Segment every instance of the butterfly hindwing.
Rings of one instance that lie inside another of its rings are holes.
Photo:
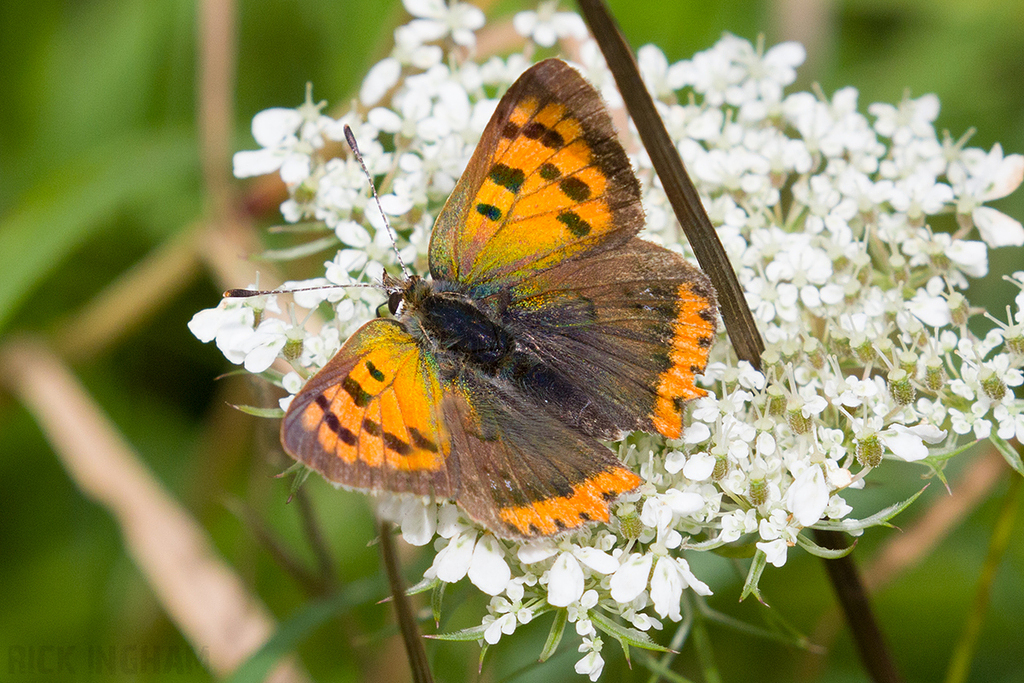
[[[448,497],[454,496],[458,478],[450,458],[450,440],[440,415],[442,391],[435,363],[397,321],[376,318],[356,331],[332,360],[295,396],[282,422],[281,437],[286,451],[333,482],[361,489],[382,489]]]
[[[498,105],[467,168],[437,220],[430,244],[430,269],[435,280],[458,282],[462,288],[488,292],[514,283],[529,274],[592,251],[610,248],[631,239],[643,224],[639,186],[598,93],[575,70],[559,60],[546,60],[529,69],[511,86]]]
[[[609,438],[622,430],[655,431],[671,439],[681,436],[683,402],[706,394],[694,384],[694,376],[704,371],[716,330],[717,310],[714,293],[706,276],[677,253],[635,238],[621,248],[562,264],[531,277],[511,289],[511,301],[505,313],[506,324],[520,342],[531,348],[546,365],[584,392],[589,402],[584,411],[561,411],[561,419],[593,434]],[[546,401],[542,387],[532,387],[537,399],[559,408],[565,403]]]
[[[512,386],[469,370],[450,384],[445,396],[444,415],[451,433],[452,449],[459,459],[461,484],[457,501],[470,517],[503,538],[527,538],[552,535],[570,531],[591,522],[607,522],[610,517],[610,505],[620,495],[636,488],[643,481],[619,461],[607,448],[588,436],[572,430],[519,395]]]

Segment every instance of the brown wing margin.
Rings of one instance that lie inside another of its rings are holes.
[[[322,474],[327,480],[353,488],[410,492],[442,498],[453,498],[458,484],[458,467],[451,455],[450,439],[440,415],[442,393],[437,371],[431,359],[398,322],[385,319],[371,320],[353,334],[337,354],[294,398],[281,424],[281,444],[292,457]]]

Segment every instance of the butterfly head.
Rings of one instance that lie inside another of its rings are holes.
[[[417,275],[412,275],[404,279],[399,279],[392,276],[385,271],[382,277],[382,287],[388,297],[388,309],[393,316],[410,309],[415,309],[432,291],[431,283]]]

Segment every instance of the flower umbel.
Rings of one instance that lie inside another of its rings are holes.
[[[965,288],[988,271],[988,251],[1024,245],[1021,223],[984,204],[1011,193],[1024,178],[1024,157],[940,139],[934,127],[940,103],[933,95],[860,109],[855,88],[844,88],[830,97],[789,91],[805,52],[794,42],[764,49],[728,34],[708,50],[672,65],[655,45],[639,50],[641,70],[737,272],[766,344],[761,373],[737,361],[723,335],[703,380],[711,395],[690,404],[688,425],[681,441],[634,433],[616,445],[620,456],[646,483],[616,504],[614,523],[564,537],[517,545],[479,530],[450,503],[382,494],[379,513],[399,523],[406,541],[438,550],[426,579],[450,584],[466,578],[490,598],[479,639],[493,645],[544,611],[562,610],[582,640],[575,671],[597,681],[605,662],[601,651],[612,620],[640,634],[682,619],[684,602],[711,591],[691,570],[686,555],[730,544],[752,544],[765,562],[781,568],[806,528],[825,520],[841,523],[853,512],[843,496],[891,458],[941,470],[948,454],[974,439],[1024,436],[1024,334],[1024,271],[1009,279],[1023,291],[983,339],[970,332],[976,314]],[[578,16],[547,2],[513,20],[530,44],[525,53],[475,62],[471,50],[484,16],[467,4],[405,0],[414,20],[396,30],[394,52],[370,70],[359,95],[369,114],[328,118],[310,96],[296,110],[272,109],[255,116],[252,133],[263,149],[235,155],[236,176],[280,172],[291,195],[281,208],[288,222],[322,222],[333,243],[322,274],[333,284],[372,283],[397,260],[355,161],[323,156],[325,139],[340,140],[343,124],[353,128],[395,231],[404,261],[425,273],[431,225],[468,160],[501,93],[527,67],[534,48],[581,40],[573,57],[598,88],[611,81]],[[372,288],[295,299],[310,308],[327,298],[337,314],[318,334],[298,333],[272,300],[232,300],[196,314],[189,327],[202,341],[215,341],[228,359],[258,374],[282,357],[296,370],[284,382],[292,393],[384,299]],[[621,131],[641,182],[647,222],[643,238],[691,254],[642,146],[631,129]],[[955,218],[956,233],[939,231],[941,214]],[[861,526],[849,519],[848,531],[860,534]]]

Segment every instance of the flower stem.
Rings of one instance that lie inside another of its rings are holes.
[[[409,599],[405,592],[404,584],[401,576],[392,536],[393,527],[389,522],[381,520],[379,526],[380,547],[400,630],[415,683],[433,683],[433,678]]]

